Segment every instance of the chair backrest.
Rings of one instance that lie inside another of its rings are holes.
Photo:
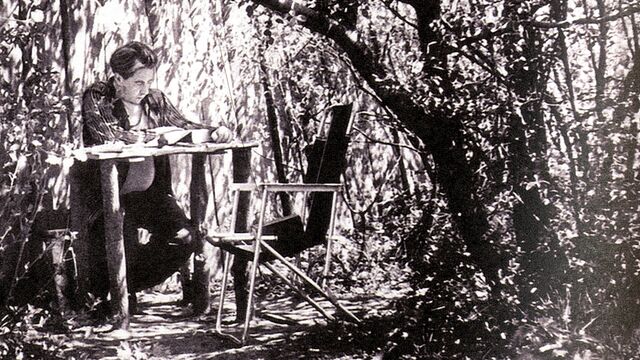
[[[264,225],[262,231],[263,235],[276,235],[279,240],[271,242],[271,246],[280,254],[287,258],[316,245],[326,244],[326,237],[332,218],[332,208],[335,192],[313,192],[309,197],[310,206],[305,228],[302,218],[295,214],[276,219]],[[338,184],[346,163],[346,153],[349,141],[348,130],[350,126],[352,104],[336,106],[332,108],[332,117],[328,133],[326,138],[317,138],[307,151],[308,169],[302,180],[307,184]],[[231,244],[220,243],[216,245],[235,255],[248,260],[253,257],[251,252]],[[266,253],[261,256],[261,262],[271,261],[274,257]],[[234,231],[238,231],[237,227]]]
[[[339,183],[346,164],[346,153],[350,138],[347,133],[350,123],[352,104],[336,106],[332,108],[332,116],[329,130],[326,139],[316,139],[307,154],[308,169],[303,179],[304,183]],[[305,236],[314,246],[324,243],[330,223],[333,198],[334,193],[314,193],[311,198],[311,202],[307,224],[305,231]]]

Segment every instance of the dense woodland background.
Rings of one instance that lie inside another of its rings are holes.
[[[81,89],[97,79],[105,79],[108,58],[115,48],[131,40],[145,41],[158,50],[161,60],[156,83],[191,120],[227,125],[244,141],[258,140],[261,144],[253,156],[256,179],[276,179],[273,133],[277,130],[287,180],[296,181],[306,166],[302,152],[333,105],[353,103],[354,123],[344,180],[346,192],[340,204],[340,234],[333,283],[345,292],[372,295],[379,291],[405,291],[393,314],[371,314],[360,328],[341,329],[345,346],[371,353],[383,350],[389,358],[514,358],[629,359],[639,354],[640,245],[638,123],[640,119],[640,8],[634,0],[267,0],[209,1],[46,0],[42,1],[0,1],[0,114],[0,280],[4,285],[0,317],[1,355],[20,350],[20,320],[35,310],[10,306],[11,286],[28,268],[21,259],[38,209],[68,208],[64,155],[77,145]],[[213,160],[218,208],[209,208],[209,221],[213,228],[230,213],[226,191],[228,159]],[[176,191],[187,205],[188,161],[177,157]]]

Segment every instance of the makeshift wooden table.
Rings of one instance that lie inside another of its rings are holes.
[[[195,229],[200,229],[205,216],[207,198],[204,165],[207,155],[225,153],[231,150],[233,158],[233,182],[246,182],[250,173],[250,160],[251,148],[258,145],[254,143],[249,144],[232,142],[233,143],[205,143],[201,144],[181,143],[159,147],[148,147],[141,144],[118,146],[111,144],[84,148],[74,151],[73,156],[78,161],[97,160],[100,166],[105,229],[105,241],[112,308],[117,326],[122,329],[129,329],[129,306],[123,231],[123,214],[120,207],[117,161],[138,161],[145,157],[184,154],[192,154],[192,178],[190,186],[190,205],[191,219]],[[202,231],[196,231],[195,240],[197,245],[194,275],[194,307],[208,307],[210,297],[208,288],[209,278],[204,261],[202,254],[204,241]],[[91,265],[78,260],[78,287],[82,293],[86,288],[87,275]],[[72,206],[72,228],[74,220],[74,206]],[[86,246],[86,243],[79,243],[78,247]],[[80,249],[81,253],[87,249]]]

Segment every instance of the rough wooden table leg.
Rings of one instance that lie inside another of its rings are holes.
[[[182,297],[181,304],[186,307],[189,304],[193,304],[194,300],[193,289],[193,279],[192,272],[193,256],[190,256],[180,268],[179,271],[182,290]]]
[[[65,258],[65,244],[64,233],[56,232],[52,233],[53,237],[51,245],[51,257],[54,269],[54,282],[59,310],[64,314],[70,310],[69,302],[66,296],[66,292],[69,285],[66,269]]]
[[[209,257],[205,247],[205,242],[201,228],[205,218],[206,212],[207,197],[204,164],[207,156],[203,154],[194,154],[192,160],[192,176],[190,190],[190,202],[191,220],[196,233],[192,235],[197,246],[194,255],[194,273],[192,286],[193,294],[193,309],[195,314],[204,314],[210,311],[210,301],[209,280],[210,272],[207,263]]]
[[[128,330],[129,324],[129,305],[127,284],[125,251],[123,233],[123,213],[120,205],[119,194],[118,173],[115,160],[105,160],[100,163],[101,171],[101,181],[103,201],[105,232],[105,242],[110,286],[111,304],[117,326],[121,329]]]
[[[69,173],[70,191],[70,205],[71,203],[70,214],[71,230],[77,234],[71,245],[76,257],[76,267],[77,269],[75,297],[74,302],[82,307],[87,305],[89,298],[87,295],[89,290],[89,275],[90,269],[87,231],[88,227],[88,216],[89,212],[86,200],[82,195],[81,188],[83,172],[79,169],[85,165],[77,161],[71,168]]]

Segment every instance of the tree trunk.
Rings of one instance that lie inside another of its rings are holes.
[[[546,85],[550,71],[550,65],[541,54],[537,42],[542,41],[538,30],[528,25],[523,28],[513,30],[509,36],[511,45],[525,40],[522,48],[511,46],[505,47],[505,56],[509,59],[525,59],[524,63],[514,61],[509,69],[512,81],[511,85],[516,99],[523,104],[519,109],[513,108],[509,121],[509,181],[520,201],[513,207],[513,224],[516,241],[522,252],[521,299],[525,305],[542,294],[546,294],[563,281],[563,275],[568,266],[567,258],[562,252],[557,236],[550,231],[550,221],[552,217],[552,205],[544,203],[542,192],[549,188],[549,184],[553,181],[546,167],[548,142],[542,108],[542,100],[546,91]],[[505,15],[514,17],[514,25],[530,15],[518,12],[518,6],[515,4],[505,9]]]
[[[29,37],[25,39],[21,39],[18,43],[19,47],[21,51],[21,83],[24,84],[31,69],[33,64],[32,53],[32,41]],[[26,22],[28,15],[29,7],[25,1],[21,0],[18,3],[19,7],[18,14],[18,19]]]
[[[268,78],[268,72],[262,56],[260,62],[260,67],[262,74],[261,79],[261,83],[263,87],[263,92],[265,100],[268,127],[276,170],[278,183],[287,183],[288,181],[285,174],[281,144],[276,110],[272,93]],[[290,215],[292,211],[289,194],[285,192],[279,192],[278,195],[280,199],[282,210],[282,215],[286,216]]]
[[[605,90],[607,82],[606,77],[607,67],[606,69],[608,47],[606,46],[608,29],[610,25],[608,22],[599,22],[598,29],[597,46],[593,45],[589,37],[589,48],[592,52],[591,56],[594,69],[595,89],[595,112],[599,129],[598,134],[602,142],[602,146],[604,150],[601,157],[601,169],[594,169],[592,178],[596,183],[597,194],[605,194],[609,192],[611,182],[613,178],[615,146],[610,136],[612,129],[616,129],[620,124],[612,123],[608,124],[603,112],[606,107]],[[598,17],[606,17],[607,13],[605,5],[603,0],[597,0]],[[589,174],[585,170],[585,175]]]
[[[155,45],[158,37],[159,27],[159,21],[160,19],[157,12],[158,8],[157,0],[144,0],[144,5],[146,17],[147,17],[151,42],[152,45]]]

